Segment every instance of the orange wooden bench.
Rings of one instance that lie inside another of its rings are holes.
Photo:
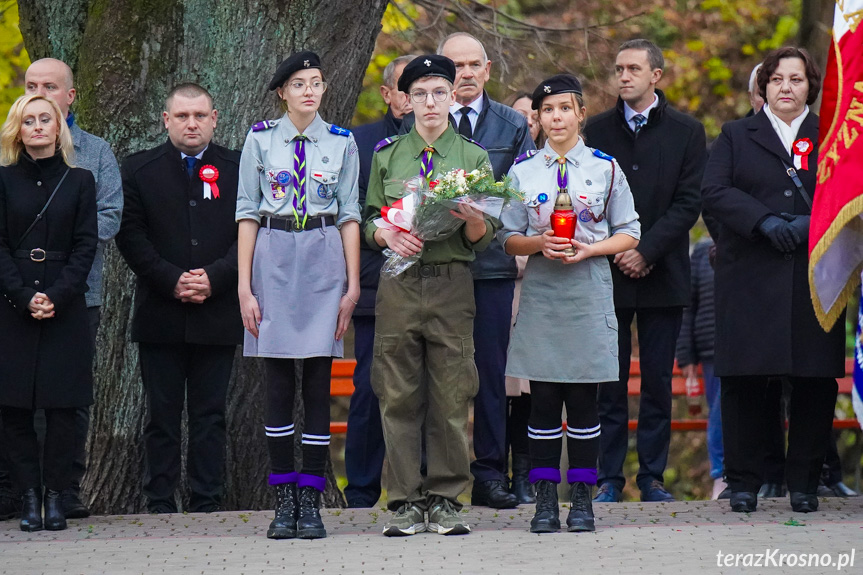
[[[331,397],[350,397],[354,390],[352,379],[356,360],[334,360],[333,364],[331,382]],[[707,427],[707,419],[678,419],[672,420],[671,427],[673,431],[705,431]],[[640,394],[640,363],[638,358],[632,358],[628,386],[628,394],[632,396]],[[853,360],[849,358],[846,362],[846,376],[838,380],[839,394],[851,394],[852,386]],[[677,396],[685,396],[685,379],[680,369],[675,363],[672,381],[672,395]],[[834,429],[859,429],[859,424],[855,418],[847,419],[834,419]],[[347,433],[347,422],[332,422],[330,428],[332,433]],[[637,420],[629,420],[629,430],[635,430],[637,426]]]

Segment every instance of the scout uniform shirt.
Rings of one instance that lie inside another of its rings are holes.
[[[612,281],[608,257],[592,257],[570,265],[547,258],[540,252],[529,256],[522,284],[517,320],[511,336],[506,369],[506,376],[531,380],[567,383],[616,381],[618,376],[618,325],[614,307]],[[577,217],[575,239],[589,245],[605,239],[616,233],[623,233],[639,239],[640,227],[632,195],[623,172],[611,157],[588,147],[580,140],[566,155],[566,183]],[[509,172],[515,187],[525,194],[524,203],[511,203],[502,214],[503,229],[497,234],[502,245],[513,235],[537,236],[550,229],[550,219],[558,193],[559,172],[558,155],[547,143],[543,149],[520,156]],[[536,343],[548,338],[550,330],[556,330],[555,350],[538,351]]]
[[[262,216],[282,218],[294,218],[294,187],[292,179],[297,130],[286,114],[282,119],[260,122],[254,125],[246,138],[240,162],[236,220],[251,219],[260,222]],[[350,131],[325,123],[317,113],[315,118],[305,131],[305,178],[306,210],[309,218],[328,215],[334,216],[337,227],[348,221],[360,221],[360,210],[358,200],[358,187],[359,161],[356,143]]]
[[[377,227],[372,221],[381,216],[381,208],[385,205],[390,206],[405,195],[404,181],[419,175],[423,152],[427,145],[414,126],[408,134],[389,138],[379,143],[372,161],[364,214],[366,240],[373,249],[382,250],[373,237]],[[434,143],[432,180],[454,169],[474,170],[489,162],[488,155],[482,147],[457,134],[449,125],[446,130]],[[419,264],[443,264],[455,261],[469,262],[475,260],[474,252],[484,250],[493,238],[494,226],[486,219],[486,233],[476,244],[472,243],[464,236],[464,225],[459,231],[440,241],[428,241],[424,245]]]

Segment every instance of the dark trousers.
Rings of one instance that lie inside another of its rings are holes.
[[[170,509],[176,509],[175,492],[179,484],[181,467],[181,427],[184,404],[188,407],[188,433],[187,474],[191,493],[189,511],[195,512],[202,508],[221,504],[224,479],[226,428],[226,397],[236,346],[184,344],[160,344],[140,343],[139,348],[141,372],[148,405],[148,417],[143,431],[147,464],[143,491],[149,502],[147,507],[165,506]]]
[[[3,435],[7,443],[7,451],[15,484],[21,490],[34,488],[40,491],[43,484],[47,489],[62,491],[70,486],[75,443],[75,418],[76,408],[67,408],[45,409],[46,429],[44,444],[44,474],[40,462],[40,448],[34,423],[35,410],[24,409],[2,406]]]
[[[528,422],[531,411],[531,396],[528,392],[518,396],[508,397],[509,407],[509,412],[507,420],[507,440],[513,459],[513,467],[515,467],[515,460],[519,458],[525,458],[529,457],[528,433]]]
[[[620,308],[616,310],[619,327],[619,381],[602,384],[599,390],[599,412],[602,429],[599,463],[599,484],[610,482],[622,490],[625,483],[623,468],[628,448],[628,386],[631,352],[631,326],[634,317],[637,322],[641,378],[641,388],[637,435],[639,467],[636,483],[642,491],[654,480],[663,481],[663,475],[667,462],[670,439],[671,407],[671,383],[676,344],[682,321],[682,307],[666,308]]]
[[[768,391],[768,378],[763,376],[723,377],[721,391],[726,480],[732,491],[758,492],[763,480],[765,444],[776,423],[764,417],[770,410],[768,403],[776,400]],[[814,378],[789,378],[791,385],[789,412],[788,448],[786,457],[785,476],[789,491],[815,494],[817,489],[831,431],[838,386],[834,379]]]
[[[354,392],[351,398],[348,419],[348,428],[345,445],[345,464],[348,483],[344,490],[348,507],[368,508],[374,506],[381,494],[381,479],[385,450],[380,414],[379,401],[372,390],[370,377],[373,352],[375,321],[374,316],[354,316],[353,321],[354,329],[356,366],[353,378]]]
[[[567,451],[570,469],[581,470],[576,479],[569,482],[584,481],[593,484],[596,478],[595,472],[599,447],[600,427],[597,409],[597,383],[556,383],[531,380],[531,409],[528,431],[532,469],[543,469],[559,470],[563,437],[567,436]],[[567,428],[565,432],[561,424],[562,410],[565,405]],[[548,479],[546,475],[533,473],[535,479]]]
[[[72,450],[74,455],[70,477],[71,481],[69,488],[78,494],[80,490],[80,484],[86,470],[86,444],[89,426],[90,412],[89,406],[75,408],[74,439],[74,445]],[[10,491],[13,487],[10,464],[6,452],[7,441],[0,430],[0,491]],[[94,350],[100,319],[100,306],[88,307],[88,315],[90,334]],[[35,410],[34,423],[39,444],[43,445],[46,432],[46,416],[43,410]]]
[[[479,389],[474,401],[474,415],[473,442],[475,459],[471,464],[471,472],[476,481],[504,480],[507,468],[506,436],[507,404],[505,381],[506,357],[511,327],[512,305],[515,284],[513,279],[489,279],[485,280],[474,280],[474,297],[476,304],[474,328],[475,361],[479,379]]]

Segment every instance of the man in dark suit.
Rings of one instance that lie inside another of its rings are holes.
[[[584,134],[590,145],[616,158],[629,181],[642,227],[642,238],[637,248],[615,256],[612,271],[616,312],[619,326],[620,381],[600,385],[599,408],[602,429],[597,502],[620,501],[624,482],[623,466],[627,451],[628,427],[627,389],[631,350],[631,324],[636,318],[641,362],[641,398],[638,422],[637,441],[640,468],[636,479],[643,501],[669,501],[674,499],[664,488],[663,479],[670,439],[671,403],[671,379],[676,343],[681,324],[682,310],[690,301],[689,230],[698,218],[700,206],[700,185],[706,159],[706,141],[704,128],[697,120],[672,108],[656,85],[661,78],[664,64],[661,50],[651,42],[639,39],[626,42],[620,48],[615,65],[619,94],[617,106],[590,119]]]
[[[146,472],[143,487],[150,513],[176,513],[175,493],[180,478],[181,418],[187,400],[189,438],[187,462],[191,512],[209,512],[221,510],[224,475],[227,389],[236,345],[242,341],[242,326],[237,293],[237,226],[234,220],[240,153],[211,143],[218,115],[209,92],[195,84],[180,84],[169,93],[163,114],[169,140],[160,146],[131,155],[121,165],[125,204],[117,246],[138,279],[131,339],[138,342],[142,379],[148,402],[148,418],[145,429]]]
[[[361,242],[361,294],[353,315],[356,365],[353,378],[354,388],[350,404],[345,451],[345,464],[348,483],[344,491],[349,508],[367,508],[375,505],[381,494],[381,478],[385,449],[378,400],[371,388],[370,378],[375,326],[375,303],[380,272],[383,261],[382,252],[371,249],[365,242]],[[370,169],[376,145],[387,137],[398,134],[404,115],[412,110],[409,97],[397,87],[403,68],[416,56],[406,55],[393,59],[383,70],[383,84],[380,88],[381,95],[388,108],[384,118],[376,122],[357,127],[353,131],[358,150],[360,163],[359,184],[359,203],[364,208]]]

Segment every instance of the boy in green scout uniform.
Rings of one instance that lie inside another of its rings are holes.
[[[469,401],[478,389],[478,376],[474,362],[473,321],[475,313],[472,278],[468,263],[491,242],[495,228],[480,212],[465,204],[452,214],[466,223],[454,234],[444,240],[424,242],[406,232],[378,228],[373,221],[380,216],[382,206],[391,205],[405,194],[401,182],[420,174],[431,180],[459,167],[471,171],[490,161],[482,147],[456,133],[449,123],[449,107],[453,101],[454,62],[440,55],[419,56],[405,67],[397,88],[411,95],[417,122],[408,134],[383,140],[376,148],[369,179],[364,219],[366,241],[375,249],[389,248],[403,257],[421,253],[420,261],[397,277],[381,277],[376,303],[376,329],[371,381],[379,400],[387,455],[388,508],[396,512],[383,531],[388,536],[410,535],[427,530],[448,535],[469,533],[471,529],[458,512],[462,507],[457,498],[469,484],[469,457],[467,431]],[[423,425],[426,433],[427,477],[421,477],[420,466]]]

